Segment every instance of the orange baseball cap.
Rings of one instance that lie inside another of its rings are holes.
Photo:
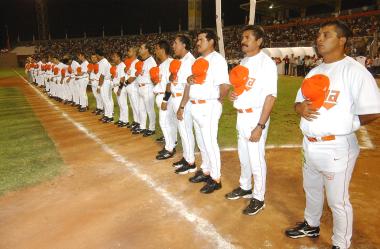
[[[62,70],[61,68],[61,76],[64,77],[65,77],[66,71],[67,70],[63,68]]]
[[[115,78],[116,74],[116,66],[114,65],[115,66],[111,66],[110,71],[110,75],[111,73],[112,78]]]
[[[77,74],[83,73],[82,72],[82,68],[81,67],[77,67]]]
[[[179,70],[181,66],[181,61],[177,59],[175,59],[170,63],[169,70],[172,75],[173,75],[173,79],[176,80],[177,80],[178,76],[178,74],[177,76]]]
[[[150,70],[150,76],[153,83],[156,84],[160,82],[159,71],[159,67],[152,67]]]
[[[92,72],[94,68],[94,64],[89,63],[87,66],[87,70],[89,74],[90,73]]]
[[[58,67],[54,67],[53,72],[54,70],[54,75],[58,75],[59,71],[59,68]]]
[[[317,109],[318,109],[322,106],[327,95],[330,83],[330,82],[329,78],[325,75],[321,74],[317,74],[309,78],[304,79],[301,86],[301,91],[304,97],[312,102],[312,106]]]
[[[198,58],[194,63],[192,66],[192,73],[194,77],[193,79],[194,83],[199,84],[203,84],[206,78],[208,69],[209,67],[209,63],[206,59],[202,58]]]
[[[140,75],[142,72],[143,64],[145,63],[142,61],[138,61],[135,65],[136,72],[135,75],[136,77]]]
[[[72,74],[70,73],[72,73],[72,69],[70,65],[68,68],[68,73]]]
[[[126,65],[125,70],[126,73],[130,68],[133,61],[132,59],[128,58],[124,60],[124,64]]]
[[[246,89],[246,82],[248,81],[249,77],[249,70],[247,67],[240,65],[238,65],[231,70],[229,75],[229,79],[234,88],[234,92],[238,95],[241,95]]]
[[[97,74],[99,71],[99,64],[95,63],[97,64],[93,64],[93,69],[95,74]]]

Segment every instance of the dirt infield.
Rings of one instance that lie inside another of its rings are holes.
[[[290,240],[283,235],[284,229],[303,218],[304,198],[301,175],[301,159],[299,149],[272,149],[267,151],[268,175],[266,201],[266,209],[255,217],[242,216],[241,210],[248,204],[248,200],[228,201],[224,199],[224,194],[237,186],[240,170],[236,152],[223,152],[222,157],[223,189],[211,195],[199,194],[200,185],[189,184],[187,176],[178,176],[173,173],[171,162],[179,158],[162,162],[154,160],[154,156],[161,147],[151,139],[131,135],[127,129],[119,129],[112,125],[101,124],[91,113],[79,113],[70,107],[54,102],[55,108],[31,87],[18,78],[0,79],[0,87],[12,86],[21,88],[39,119],[56,145],[69,170],[63,175],[43,184],[7,194],[0,198],[0,249],[24,249],[121,248],[285,248],[330,248],[332,218],[326,204],[321,227],[321,236],[317,239]],[[362,150],[351,184],[351,198],[354,209],[354,225],[353,248],[373,249],[380,248],[379,228],[380,217],[378,192],[380,194],[380,154],[378,149],[380,142],[379,121],[367,127],[375,150]]]

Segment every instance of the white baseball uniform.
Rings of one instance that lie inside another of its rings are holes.
[[[61,72],[63,68],[65,71],[65,76],[63,78],[63,84],[61,86],[63,90],[62,93],[62,99],[66,100],[67,101],[73,101],[73,98],[72,93],[70,89],[69,83],[67,82],[71,75],[68,71],[68,68],[69,66],[65,64],[62,65],[64,65],[61,70]],[[62,76],[61,77],[62,79]]]
[[[104,76],[104,80],[100,90],[100,93],[103,101],[104,107],[104,112],[106,117],[111,118],[113,117],[113,109],[114,105],[112,95],[112,87],[110,71],[111,66],[107,59],[103,58],[98,64],[99,64],[99,75],[103,75]]]
[[[88,64],[89,64],[87,60],[86,60],[82,62],[79,67],[81,68],[82,75],[78,75],[77,72],[78,71],[75,71],[77,75],[76,77],[77,79],[76,81],[79,88],[79,102],[82,108],[84,108],[88,107],[88,98],[86,90],[87,90],[87,86],[89,81],[89,76],[87,72],[87,68]]]
[[[175,126],[173,127],[172,123],[176,123],[175,118],[172,111],[167,108],[165,111],[161,109],[161,105],[165,94],[166,86],[168,83],[170,74],[169,70],[170,64],[173,59],[172,58],[168,58],[159,65],[159,74],[160,82],[155,85],[153,89],[154,94],[156,94],[156,103],[159,110],[159,123],[163,134],[165,139],[165,149],[172,152],[175,147],[176,137],[177,130]]]
[[[201,152],[202,159],[202,163],[201,167],[204,173],[210,173],[211,178],[215,180],[220,179],[221,175],[221,163],[219,146],[217,140],[219,120],[222,112],[222,105],[218,99],[220,96],[219,86],[223,84],[229,84],[228,67],[226,60],[222,55],[215,51],[204,57],[209,63],[209,67],[207,72],[207,76],[203,84],[195,84],[191,85],[189,94],[192,105],[190,105],[191,109],[191,114],[194,121],[195,133],[196,133],[197,143]]]
[[[135,123],[140,123],[139,120],[139,102],[138,85],[137,80],[134,80],[134,81],[130,83],[125,87],[127,91],[127,93],[130,103],[132,110],[133,115],[133,119]],[[131,77],[135,77],[136,70],[135,67],[136,63],[140,60],[136,59],[131,63],[130,67],[127,71],[125,77],[126,81]]]
[[[194,150],[195,148],[195,141],[193,131],[193,119],[190,112],[192,103],[188,102],[184,108],[183,117],[181,121],[177,119],[177,122],[172,124],[173,129],[178,127],[178,129],[181,139],[183,151],[183,156],[189,164],[193,164],[195,160]],[[177,74],[177,80],[171,83],[171,91],[172,95],[169,100],[168,104],[168,108],[172,110],[174,116],[175,116],[180,106],[185,87],[187,83],[187,78],[192,74],[191,67],[195,60],[194,56],[189,52],[181,59],[180,58],[181,64],[180,68]]]
[[[143,63],[142,73],[136,79],[138,83],[139,89],[138,88],[139,96],[139,103],[140,129],[146,129],[147,114],[149,118],[149,125],[148,130],[155,131],[156,114],[154,108],[154,101],[153,86],[152,82],[150,78],[150,68],[157,66],[156,62],[152,56],[151,56],[144,60]]]
[[[42,86],[43,84],[42,68],[43,63],[41,62],[43,61],[40,61],[37,63],[38,67],[35,71],[36,71],[36,83],[39,85],[37,86]]]
[[[324,63],[310,71],[306,78],[319,74],[323,74],[329,78],[330,83],[328,95],[323,105],[319,110],[320,115],[311,122],[301,117],[300,127],[304,136],[303,143],[304,156],[303,177],[304,181],[303,185],[306,195],[305,220],[312,226],[319,226],[323,208],[324,196],[324,188],[326,191],[328,204],[332,211],[333,217],[333,234],[332,239],[333,245],[338,246],[342,249],[350,248],[352,234],[353,214],[352,208],[349,198],[349,185],[352,174],[359,152],[359,148],[355,132],[360,126],[359,115],[380,113],[380,95],[376,82],[369,72],[359,63],[347,55],[343,60],[328,64]],[[301,102],[305,100],[300,89],[296,98],[296,102]]]
[[[100,75],[99,70],[96,74],[93,69],[89,77],[91,84],[92,91],[96,101],[96,109],[101,110],[103,110],[104,107],[102,98],[100,94],[100,93],[97,92],[97,89],[99,85],[99,79]]]
[[[123,62],[120,62],[116,67],[116,74],[114,78],[112,80],[114,88],[114,91],[116,95],[120,113],[119,116],[119,121],[123,122],[124,123],[128,123],[129,121],[129,113],[127,99],[127,91],[125,86],[122,86],[121,93],[120,91],[120,96],[117,96],[117,92],[120,87],[120,81],[122,77],[125,77],[125,73],[124,70],[126,66]],[[121,83],[124,84],[124,82]]]
[[[80,67],[80,65],[77,61],[73,60],[70,66],[71,66],[72,71],[71,76],[68,83],[72,96],[72,98],[75,104],[79,105],[79,84],[76,79],[75,76],[78,67]]]
[[[264,201],[267,169],[265,159],[265,145],[269,127],[269,118],[266,124],[266,128],[262,132],[262,136],[258,142],[250,142],[251,131],[255,128],[259,122],[266,97],[270,95],[277,97],[277,67],[270,57],[261,51],[257,55],[243,58],[240,64],[249,69],[249,78],[246,84],[246,89],[234,102],[234,106],[238,111],[237,118],[238,144],[238,152],[241,166],[240,187],[244,190],[252,190],[252,175],[254,180],[253,197],[260,201]]]

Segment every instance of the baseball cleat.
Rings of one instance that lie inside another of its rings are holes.
[[[145,131],[147,130],[138,128],[134,130],[133,129],[132,134],[138,134],[145,133]]]
[[[243,214],[252,216],[253,215],[257,214],[260,210],[264,209],[265,206],[264,201],[260,201],[254,198],[250,201],[250,202],[248,206],[243,210]]]
[[[82,112],[86,112],[87,110],[87,108],[85,107],[81,108],[77,111]]]
[[[225,195],[225,198],[229,200],[236,200],[242,198],[252,198],[252,190],[244,190],[240,187],[238,187],[231,192]]]
[[[189,172],[193,173],[194,172],[198,169],[197,168],[195,164],[195,163],[191,165],[190,164],[186,162],[185,164],[175,170],[175,173],[181,175],[188,174]]]
[[[105,116],[101,117],[103,118],[97,119],[102,122],[106,120],[106,117]]]
[[[187,163],[184,157],[182,157],[182,159],[178,161],[173,163],[172,166],[176,168],[180,168],[181,167]]]
[[[113,117],[109,118],[110,117],[105,117],[107,118],[103,121],[101,122],[106,123],[112,123],[114,121]]]
[[[164,143],[165,141],[165,140],[164,136],[162,136],[158,138],[157,137],[156,142]]]
[[[155,134],[155,131],[150,130],[146,130],[143,135],[143,137],[147,137],[152,135]]]
[[[332,249],[340,249],[340,247],[338,246],[332,246]]]
[[[190,178],[189,179],[190,182],[195,183],[206,182],[210,179],[212,178],[208,175],[205,175],[201,169],[197,171],[196,171],[194,176]]]
[[[210,177],[207,181],[206,183],[200,190],[201,193],[208,194],[212,193],[216,190],[218,190],[222,188],[222,186],[221,182],[217,182]]]
[[[113,123],[116,125],[118,125],[122,123],[123,122],[119,120],[116,122]]]
[[[156,158],[158,160],[163,160],[168,159],[174,156],[175,152],[175,150],[174,150],[171,152],[167,150],[163,151],[162,153],[157,155]]]
[[[308,221],[303,221],[305,222],[301,222],[297,223],[295,227],[290,228],[285,231],[285,235],[291,238],[297,239],[296,238],[308,237],[312,237],[314,238],[319,236],[320,228],[318,227],[312,227],[306,222]]]

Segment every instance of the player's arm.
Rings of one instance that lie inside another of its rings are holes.
[[[136,78],[137,77],[129,77],[126,82],[128,83],[126,84],[129,84],[133,82]]]
[[[366,125],[374,121],[380,117],[380,114],[378,113],[376,114],[371,114],[363,115],[359,115],[360,124],[362,125]]]
[[[179,120],[183,120],[183,115],[184,109],[189,100],[189,94],[191,85],[190,84],[186,84],[184,91],[184,93],[179,107],[177,113],[177,119]],[[192,77],[191,75],[189,78]],[[192,81],[192,78],[191,79]]]
[[[224,83],[226,84],[223,84],[219,85],[220,95],[219,99],[218,99],[222,104],[224,100],[228,94],[230,89],[230,84]]]
[[[167,110],[167,103],[169,100],[171,96],[171,82],[168,82],[166,85],[165,93],[161,106],[161,110],[163,110],[163,111]]]

